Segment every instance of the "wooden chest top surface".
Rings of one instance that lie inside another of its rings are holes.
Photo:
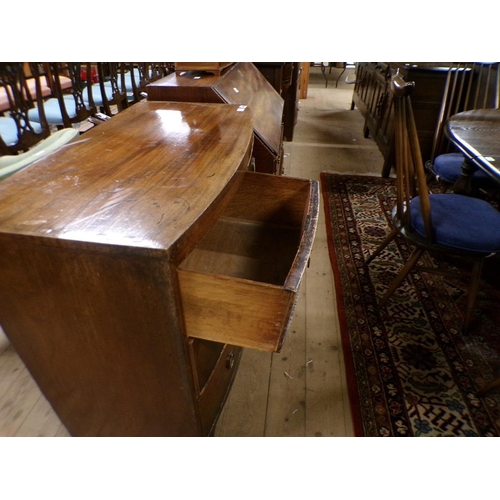
[[[168,250],[187,229],[197,222],[211,204],[234,178],[251,150],[253,136],[250,112],[236,105],[153,102],[140,102],[75,140],[63,148],[10,177],[0,182],[0,233],[31,236],[45,239],[44,243],[70,247],[76,242],[116,245],[153,250]]]

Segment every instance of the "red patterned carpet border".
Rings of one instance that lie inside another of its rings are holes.
[[[365,262],[390,229],[390,213],[395,201],[394,180],[377,177],[346,175],[322,172],[321,181],[331,264],[334,274],[348,385],[355,432],[357,436],[498,436],[500,428],[500,391],[492,391],[487,397],[477,398],[477,390],[500,373],[500,266],[497,258],[487,259],[473,326],[467,337],[461,334],[462,315],[466,284],[418,271],[413,272],[389,301],[383,313],[376,310],[377,302],[412,250],[403,239],[398,238],[368,267]],[[429,265],[434,258],[428,255],[424,265]],[[464,263],[450,262],[457,267]]]

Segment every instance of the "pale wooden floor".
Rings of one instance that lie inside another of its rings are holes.
[[[281,353],[273,355],[245,349],[234,384],[216,428],[215,436],[351,436],[353,432],[347,395],[342,352],[336,310],[334,285],[328,254],[323,211],[321,206],[319,224],[313,249],[310,266],[305,275],[293,322]],[[381,158],[377,148],[371,140],[362,137],[363,122],[359,112],[350,110],[352,87],[341,81],[335,89],[335,69],[330,77],[328,89],[318,68],[312,68],[307,99],[302,100],[293,142],[285,144],[285,175],[319,180],[320,171],[327,170],[368,174],[381,172]],[[0,436],[69,436],[57,417],[7,340],[0,329]]]
[[[271,354],[245,349],[232,389],[217,425],[215,436],[353,436],[353,431],[344,371],[344,366],[336,307],[335,291],[328,251],[324,220],[324,211],[321,205],[319,222],[309,266],[305,274],[295,315],[281,353]],[[319,180],[320,172],[327,170],[332,171],[380,175],[382,159],[376,145],[362,135],[363,121],[359,112],[350,110],[353,87],[342,82],[335,88],[335,72],[329,79],[328,88],[318,68],[312,68],[307,98],[301,101],[299,115],[293,141],[285,144],[285,175]]]

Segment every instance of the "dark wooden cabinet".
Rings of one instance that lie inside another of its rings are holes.
[[[76,436],[209,436],[230,388],[243,346],[275,353],[281,348],[311,249],[318,216],[318,182],[249,171],[254,134],[250,109],[238,105],[160,102],[145,101],[136,104],[86,133],[84,140],[76,140],[0,183],[0,325],[69,433]]]
[[[292,141],[295,127],[298,118],[299,106],[300,76],[303,63],[297,62],[255,62],[253,63],[272,85],[284,100],[284,112],[283,116],[284,132],[284,141]]]
[[[382,167],[382,176],[388,176],[394,163],[394,154],[392,142],[393,122],[392,101],[388,86],[392,75],[397,71],[404,76],[405,81],[415,81],[415,90],[412,96],[412,101],[423,161],[430,159],[435,131],[441,106],[448,70],[450,63],[398,63],[376,62],[362,62],[357,64],[356,84],[354,90],[352,107],[356,106],[365,118],[364,132],[366,137],[370,134],[377,144],[384,157],[384,163]]]
[[[282,174],[283,144],[283,117],[284,101],[280,95],[252,63],[235,63],[218,75],[197,71],[175,72],[147,86],[148,101],[164,101],[237,104],[250,107],[253,116],[255,171],[265,173]]]

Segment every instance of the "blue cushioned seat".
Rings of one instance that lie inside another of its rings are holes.
[[[48,123],[54,125],[58,125],[63,123],[63,119],[59,102],[57,98],[51,98],[44,102],[44,107],[46,118]],[[73,119],[76,115],[76,105],[74,97],[72,95],[64,96],[65,108],[70,119]],[[35,107],[28,112],[29,119],[36,122],[40,120],[38,111]]]
[[[132,73],[128,70],[124,75],[124,81],[125,89],[127,96],[127,102],[133,102],[135,99],[134,91],[134,87],[132,81]],[[140,72],[138,68],[134,68],[132,71],[134,76],[135,87],[139,89],[141,80]],[[109,88],[111,87],[111,84],[108,80],[104,85]],[[117,79],[118,85],[121,86],[121,78],[120,75]]]
[[[436,175],[438,175],[440,179],[449,184],[454,184],[460,177],[464,160],[464,156],[460,153],[448,153],[437,156],[434,161],[433,168]],[[479,169],[474,172],[472,179],[473,186],[480,187],[490,187],[495,184],[493,179],[483,170]]]
[[[104,106],[104,99],[101,90],[100,84],[98,83],[93,85],[91,90],[93,101],[96,106]],[[110,101],[113,99],[113,91],[112,87],[105,84],[104,89],[105,95],[107,100]],[[90,107],[88,100],[88,88],[85,88],[82,92],[83,98],[87,107]]]
[[[487,254],[500,252],[500,212],[487,202],[477,198],[454,194],[430,194],[431,215],[436,243],[467,251],[472,251]],[[417,196],[410,201],[411,224],[413,229],[421,236],[426,237],[420,205],[419,197]]]
[[[5,116],[0,116],[0,136],[7,146],[11,146],[16,144],[19,142],[18,131],[15,120],[13,118]],[[41,133],[43,127],[37,121],[31,120],[30,122],[34,130],[37,134]]]

